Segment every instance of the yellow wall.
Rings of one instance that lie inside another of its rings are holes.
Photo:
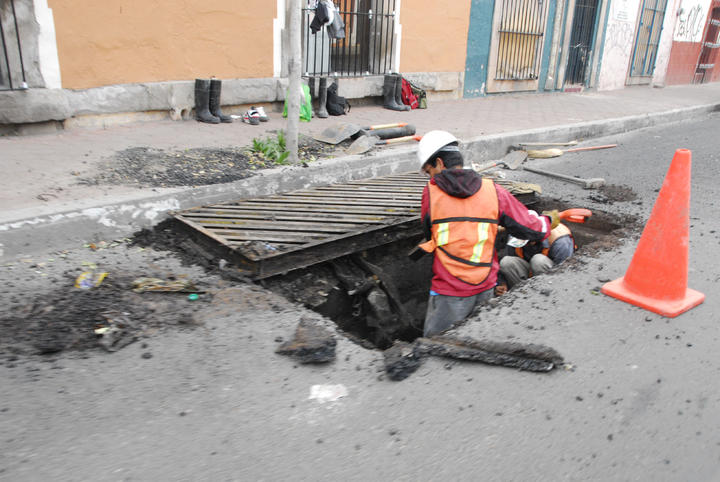
[[[402,31],[400,70],[404,72],[463,72],[465,67],[471,0],[454,0],[448,1],[426,0],[402,0],[400,16]]]
[[[48,0],[54,14],[56,34],[63,87],[80,89],[114,84],[206,78],[213,76],[223,79],[273,77],[273,20],[276,16],[276,2],[272,0]]]

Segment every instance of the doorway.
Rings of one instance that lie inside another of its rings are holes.
[[[591,58],[598,5],[599,0],[577,0],[575,4],[572,28],[570,42],[568,50],[568,58],[565,77],[565,84],[574,85],[586,86],[589,72],[588,66],[590,62]]]

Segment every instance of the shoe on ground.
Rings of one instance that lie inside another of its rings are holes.
[[[265,112],[263,107],[262,106],[255,108],[257,107],[252,106],[250,110],[253,111],[257,112],[260,121],[263,122],[267,122],[269,119]]]
[[[253,109],[250,109],[243,114],[242,119],[243,122],[253,125],[258,125],[260,122],[260,117],[257,111]]]

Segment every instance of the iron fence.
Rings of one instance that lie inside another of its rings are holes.
[[[316,14],[317,0],[309,0],[303,10],[303,76],[308,78],[332,76],[337,77],[357,77],[373,75],[381,75],[392,71],[393,57],[393,46],[396,0],[338,0],[334,14],[339,14],[344,24],[343,38],[331,38],[328,27],[324,26],[316,32],[311,31],[310,26]]]

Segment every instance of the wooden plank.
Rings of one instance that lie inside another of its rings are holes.
[[[422,189],[416,187],[400,186],[390,187],[392,186],[378,186],[374,185],[370,186],[349,186],[340,185],[336,186],[325,186],[316,189],[319,191],[335,191],[358,190],[362,192],[392,192],[415,193],[420,194],[422,193]]]
[[[387,200],[386,199],[420,200],[422,192],[377,191],[342,190],[333,190],[331,191],[321,191],[299,192],[289,193],[285,196],[302,196],[325,197],[333,197],[342,196],[346,198],[373,199],[372,198]]]
[[[222,238],[226,244],[232,245],[231,241],[247,240],[268,242],[272,243],[277,242],[295,244],[301,244],[308,243],[312,241],[318,241],[329,238],[328,236],[320,235],[316,233],[299,231],[291,232],[261,231],[263,230],[234,230],[212,229],[204,228],[208,231],[212,233],[217,237]]]
[[[340,197],[336,198],[326,198],[320,199],[309,197],[301,197],[293,198],[289,196],[279,196],[277,197],[266,198],[255,200],[248,200],[248,202],[265,203],[284,203],[298,201],[298,204],[320,204],[325,205],[329,204],[338,205],[348,205],[359,206],[366,205],[367,201],[348,201],[344,198]],[[374,202],[373,206],[382,206],[393,207],[397,206],[410,207],[418,205],[413,201],[385,201],[381,202]]]
[[[420,206],[406,207],[388,207],[366,206],[318,205],[303,205],[291,202],[263,205],[257,202],[243,202],[243,204],[229,205],[216,205],[208,206],[208,208],[236,209],[253,210],[258,212],[269,211],[278,213],[293,212],[340,214],[351,214],[356,213],[366,215],[376,215],[399,216],[413,215],[420,211]]]
[[[345,232],[358,228],[357,224],[334,223],[330,221],[320,223],[287,221],[281,222],[270,220],[249,220],[222,218],[218,218],[196,217],[186,216],[194,222],[202,225],[208,229],[224,228],[229,229],[243,228],[242,229],[285,231],[302,230],[306,231],[315,230],[318,232]]]
[[[383,224],[387,222],[387,218],[378,216],[339,216],[334,214],[320,215],[315,216],[304,213],[284,213],[281,211],[256,213],[252,211],[242,212],[225,212],[217,210],[199,210],[185,213],[182,216],[192,219],[200,218],[221,219],[227,218],[231,219],[264,220],[282,222],[300,220],[315,222],[324,222],[354,224]]]

